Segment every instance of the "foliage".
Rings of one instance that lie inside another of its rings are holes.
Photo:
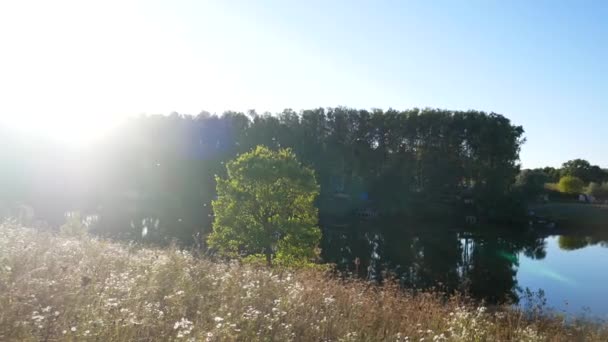
[[[591,182],[591,183],[587,186],[586,193],[593,196],[597,199],[608,199],[608,182],[600,183]]]
[[[541,171],[535,170],[530,170],[522,170],[518,175],[516,179],[515,186],[521,190],[525,196],[529,199],[534,199],[544,192],[545,183],[549,180],[549,176],[545,173]]]
[[[603,170],[597,165],[591,165],[587,160],[579,159],[574,159],[576,160],[571,160],[564,163],[560,171],[561,176],[571,176],[579,178],[585,183],[594,182],[599,182],[608,181],[608,173]]]
[[[558,237],[558,244],[561,249],[570,251],[580,249],[585,247],[591,244],[593,242],[587,237],[569,236],[563,235]]]
[[[87,228],[83,221],[82,221],[80,213],[76,212],[71,213],[66,213],[66,222],[59,229],[62,234],[67,236],[80,237],[86,236],[87,232]]]
[[[579,178],[572,176],[563,176],[558,183],[558,187],[560,191],[565,193],[572,194],[577,194],[583,192],[584,186],[584,182]]]
[[[0,145],[13,147],[2,163],[0,202],[12,203],[20,200],[33,206],[37,216],[54,225],[61,225],[64,211],[75,210],[85,213],[98,213],[101,219],[92,232],[103,235],[133,239],[141,235],[141,229],[132,229],[130,224],[147,220],[158,223],[146,239],[161,244],[176,238],[181,244],[189,244],[210,232],[213,219],[211,204],[216,195],[215,175],[226,176],[225,163],[261,144],[273,149],[291,148],[301,161],[313,169],[320,187],[318,205],[321,216],[347,215],[360,208],[371,207],[384,215],[421,215],[434,218],[438,215],[418,209],[439,207],[445,215],[445,203],[453,203],[465,190],[474,192],[479,207],[499,209],[498,202],[510,192],[519,169],[518,162],[520,147],[524,141],[522,127],[514,125],[502,115],[477,111],[455,111],[438,109],[380,110],[361,110],[339,107],[265,114],[228,112],[216,116],[205,112],[195,116],[173,114],[168,116],[154,115],[135,117],[123,123],[96,144],[80,151],[64,151],[50,144],[29,144],[0,134]],[[336,195],[344,196],[342,202],[336,200]],[[34,185],[36,192],[28,191]]]
[[[537,169],[534,171],[541,171],[545,174],[546,174],[548,178],[547,182],[555,183],[559,182],[559,180],[561,177],[561,169],[557,169],[553,167],[545,167],[541,169]]]
[[[546,315],[530,316],[508,305],[487,310],[462,297],[447,297],[440,293],[420,292],[416,294],[403,291],[390,282],[380,287],[357,281],[334,279],[321,271],[257,268],[246,265],[214,263],[174,248],[152,249],[118,244],[98,239],[77,239],[58,236],[23,228],[0,226],[0,341],[174,341],[412,341],[537,341],[608,341],[607,326],[577,321],[565,323],[563,319]]]
[[[313,170],[300,164],[291,150],[283,149],[275,152],[265,147],[259,146],[250,152],[241,155],[234,160],[227,163],[227,178],[216,177],[218,199],[213,201],[213,208],[215,215],[212,233],[209,237],[209,245],[227,255],[264,253],[270,265],[273,254],[278,260],[292,263],[314,259],[318,254],[317,247],[321,238],[321,233],[318,227],[318,210],[313,203],[319,192]]]

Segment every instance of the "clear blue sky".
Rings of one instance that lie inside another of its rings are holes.
[[[10,100],[0,107],[0,113],[20,113],[20,118],[44,111],[67,121],[82,116],[81,125],[92,131],[102,123],[132,113],[197,113],[204,109],[211,111],[256,109],[260,112],[342,105],[359,108],[387,108],[435,107],[453,109],[475,109],[500,113],[525,128],[527,140],[520,156],[524,167],[556,166],[569,159],[581,157],[608,168],[608,1],[149,1],[109,1],[92,5],[76,1],[38,2],[34,5],[26,1],[0,5],[0,38],[9,53],[0,57],[0,71],[10,75],[0,82],[0,91]]]

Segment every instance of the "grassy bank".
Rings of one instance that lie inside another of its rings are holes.
[[[555,202],[551,203],[535,205],[531,208],[538,215],[549,219],[556,222],[560,228],[608,228],[608,205],[590,204],[574,202]]]
[[[604,341],[608,339],[606,327],[584,324],[565,326],[560,319],[541,316],[532,317],[507,308],[494,312],[469,304],[460,296],[446,300],[440,295],[429,293],[410,295],[392,286],[377,287],[356,281],[341,281],[320,271],[306,270],[294,271],[243,266],[236,263],[217,263],[195,258],[191,254],[174,249],[150,249],[108,242],[87,237],[71,238],[5,225],[0,227],[0,341],[139,341],[162,340],[213,341],[419,341],[571,341],[575,340]]]

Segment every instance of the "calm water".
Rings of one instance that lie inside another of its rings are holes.
[[[589,309],[591,315],[604,319],[608,319],[608,244],[602,243],[586,245],[574,250],[560,248],[560,243],[569,238],[565,236],[552,236],[545,239],[546,247],[546,257],[540,260],[531,259],[520,255],[517,276],[517,280],[520,286],[535,289],[540,288],[544,290],[548,305],[559,311],[575,314],[587,313]],[[581,240],[594,240],[588,237]]]
[[[606,233],[588,232],[566,236],[552,235],[523,228],[476,227],[472,229],[460,229],[448,226],[373,221],[342,225],[329,225],[324,228],[324,260],[336,263],[341,270],[358,274],[362,278],[379,281],[389,276],[397,277],[404,287],[416,289],[433,288],[448,292],[461,291],[491,303],[511,301],[525,307],[529,302],[524,294],[526,288],[537,293],[542,292],[548,308],[571,315],[583,314],[608,320],[608,237]]]

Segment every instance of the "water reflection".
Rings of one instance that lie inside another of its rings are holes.
[[[490,303],[517,302],[527,287],[534,291],[545,290],[549,306],[562,308],[565,301],[570,303],[563,311],[576,312],[583,306],[591,307],[594,313],[604,313],[608,319],[608,302],[604,284],[608,283],[608,264],[600,262],[608,259],[608,231],[589,230],[584,227],[559,233],[556,229],[541,231],[525,227],[503,227],[476,225],[472,228],[425,222],[396,221],[377,218],[370,221],[355,220],[340,225],[323,223],[322,257],[324,261],[335,263],[341,271],[375,282],[382,282],[388,277],[394,277],[405,287],[415,290],[431,288],[448,293],[459,291]],[[185,246],[195,246],[203,251],[212,216],[208,207],[194,217],[189,207],[178,210],[161,210],[162,206],[141,206],[131,207],[114,204],[81,212],[82,223],[92,234],[156,244],[169,244],[175,237]],[[22,210],[23,214],[14,216],[24,220],[33,220],[31,210]],[[57,215],[55,226],[59,226],[74,212],[67,216]],[[54,216],[46,216],[46,220],[51,223]]]
[[[435,289],[449,293],[456,291],[464,292],[490,303],[508,302],[516,302],[518,287],[516,275],[520,254],[535,259],[543,259],[546,255],[545,245],[543,237],[526,229],[503,229],[496,227],[479,227],[474,230],[459,229],[442,225],[419,224],[385,221],[357,222],[345,225],[324,227],[325,236],[323,249],[325,261],[336,263],[339,269],[376,282],[381,282],[388,276],[394,276],[406,287],[414,289]]]
[[[571,251],[584,248],[588,246],[599,245],[603,247],[608,247],[608,237],[604,238],[595,236],[576,236],[572,235],[564,236],[566,235],[558,237],[558,244],[561,250]]]

